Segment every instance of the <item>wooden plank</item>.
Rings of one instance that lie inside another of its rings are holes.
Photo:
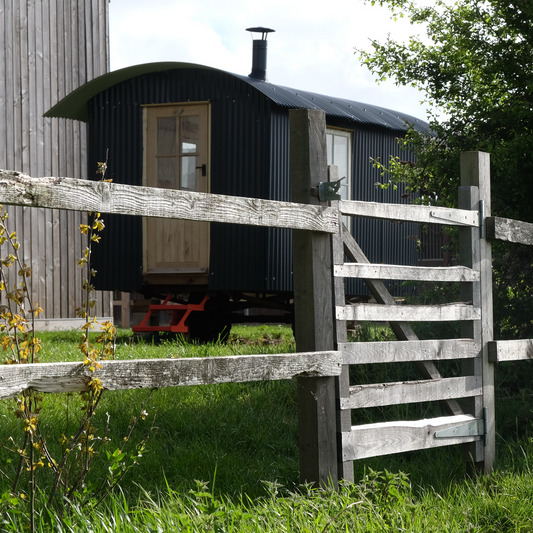
[[[11,398],[30,388],[40,391],[52,393],[81,391],[88,390],[87,384],[91,377],[98,377],[106,390],[121,390],[213,384],[236,382],[291,379],[303,376],[335,376],[340,373],[342,360],[340,352],[329,351],[323,352],[263,355],[223,356],[200,358],[179,358],[119,361],[101,361],[102,368],[91,373],[85,364],[75,362],[65,363],[46,363],[22,365],[0,365],[0,400]]]
[[[43,112],[51,108],[51,80],[52,76],[51,67],[53,63],[51,56],[51,14],[55,9],[55,2],[51,7],[50,3],[40,3],[42,10],[42,82],[43,99],[42,104],[43,110],[39,110],[39,119],[42,126],[42,136],[40,140],[43,152],[43,160],[38,175],[53,175],[52,166],[52,152],[51,119],[41,117]],[[44,275],[43,290],[44,299],[39,301],[44,310],[44,317],[60,317],[54,314],[54,292],[59,292],[59,286],[54,285],[54,263],[53,236],[53,210],[43,210],[44,224],[44,237],[40,245],[41,250],[39,253],[43,260]]]
[[[345,363],[342,368],[341,374],[336,380],[336,401],[338,405],[350,395],[349,387],[350,383],[349,372],[349,365]],[[337,409],[337,441],[341,443],[341,433],[351,430],[351,411]],[[344,261],[344,249],[342,235],[343,234],[339,233],[332,236],[332,252],[333,264],[342,264]],[[355,482],[354,474],[353,461],[342,461],[339,454],[338,461],[338,472],[339,478],[349,482]],[[344,305],[346,297],[345,288],[345,282],[343,278],[334,277],[334,300],[336,305]],[[336,320],[334,323],[336,341],[334,347],[339,350],[338,346],[347,342],[347,328],[346,321]],[[328,168],[328,181],[331,182],[339,179],[337,166],[333,165]],[[337,202],[331,202],[332,207],[338,208]],[[339,213],[339,220],[342,225],[341,219]]]
[[[336,233],[339,229],[337,211],[329,207],[314,205],[202,193],[89,181],[69,178],[33,178],[18,172],[0,170],[0,203],[15,205],[35,206],[78,211],[88,211],[191,220],[198,220],[283,228],[308,230],[327,233]]]
[[[13,86],[13,133],[12,137],[13,141],[13,159],[11,168],[23,171],[28,171],[23,167],[22,156],[22,90],[21,81],[22,77],[21,68],[22,47],[23,40],[21,34],[21,21],[24,17],[21,13],[21,2],[16,2],[12,13],[13,17],[12,36],[13,37],[12,58],[13,69],[11,78]],[[22,226],[16,230],[22,232]]]
[[[475,418],[469,415],[457,415],[459,416],[443,417],[416,421],[394,422],[354,426],[351,432],[343,434],[343,459],[350,459],[354,460],[377,456],[438,447],[482,440],[479,436],[447,438],[436,439],[434,435],[436,431],[450,428],[476,420]]]
[[[80,37],[80,52],[84,51],[84,60],[86,64],[86,78],[82,83],[92,80],[94,77],[94,62],[99,49],[95,45],[95,40],[94,35],[98,35],[100,28],[100,22],[97,17],[95,19],[94,14],[96,8],[97,10],[96,2],[94,0],[85,2],[85,12],[83,17],[79,17],[81,18],[79,31],[83,37],[83,44],[86,48],[83,51],[81,39]]]
[[[376,342],[360,342],[339,344],[338,349],[342,352],[344,364],[392,363],[397,362],[449,360],[465,358],[474,358],[480,355],[480,346],[471,339],[453,339],[449,340],[440,340]]]
[[[21,151],[18,169],[29,173],[33,172],[30,166],[30,95],[29,90],[30,68],[29,61],[30,59],[28,37],[28,9],[29,7],[27,2],[20,2],[20,30],[20,57],[14,60],[20,59],[21,121],[21,129],[20,133],[21,147]],[[29,224],[27,227],[29,235]]]
[[[491,243],[485,238],[481,238],[478,234],[470,238],[477,237],[475,249],[475,261],[478,262],[481,275],[479,285],[479,297],[481,308],[481,320],[479,333],[476,333],[482,346],[482,361],[473,361],[473,368],[466,369],[470,374],[473,369],[476,375],[482,375],[483,381],[483,401],[481,405],[475,402],[473,414],[477,417],[481,414],[481,409],[485,409],[487,422],[486,435],[483,449],[480,444],[474,459],[478,469],[482,470],[487,474],[491,472],[495,458],[495,406],[494,383],[494,364],[489,361],[488,352],[488,342],[493,341],[493,314],[492,279],[492,258]],[[482,152],[466,152],[461,154],[461,185],[465,187],[478,187],[479,193],[479,201],[484,203],[484,216],[491,216],[490,167],[490,155]],[[475,207],[474,199],[469,200],[470,208]],[[478,297],[474,293],[474,306]],[[482,462],[476,458],[483,455]],[[476,269],[475,265],[466,264],[472,267]],[[476,367],[481,363],[481,368]]]
[[[528,245],[533,245],[533,224],[511,219],[496,217],[487,217],[485,221],[486,225],[487,239],[492,240],[499,240]]]
[[[481,376],[462,376],[437,380],[412,381],[350,386],[350,398],[341,400],[340,409],[351,409],[375,407],[453,399],[482,395],[482,383]]]
[[[0,168],[10,168],[7,164],[7,149],[6,142],[8,133],[7,110],[8,105],[6,105],[7,100],[6,95],[7,90],[6,81],[12,79],[6,76],[6,58],[7,54],[6,31],[11,22],[7,17],[7,12],[4,1],[0,5],[0,27],[4,30],[0,32],[0,68],[3,78],[0,82]],[[9,107],[13,103],[9,101]]]
[[[459,228],[459,256],[462,264],[478,271],[480,270],[480,250],[479,246],[480,232],[473,228]],[[461,186],[458,190],[458,197],[459,207],[479,211],[479,188],[474,186]],[[475,464],[481,464],[484,458],[484,445],[480,442],[474,442],[463,445],[463,457],[470,471]],[[481,294],[480,281],[469,283],[460,284],[460,296],[462,300],[472,301],[476,307],[481,307]],[[481,320],[475,321],[463,321],[460,325],[462,337],[473,338],[481,347]],[[483,397],[473,397],[462,401],[464,411],[473,416],[483,416]],[[482,372],[483,359],[479,358],[462,361],[461,368],[462,374],[480,376]]]
[[[344,249],[346,255],[350,261],[369,264],[370,262],[346,227],[343,225],[342,230]],[[395,305],[395,301],[381,280],[364,280],[367,286],[379,304]],[[418,338],[410,326],[407,322],[390,322],[389,324],[399,341],[409,341],[418,340]],[[414,362],[423,378],[438,379],[442,377],[440,373],[433,362],[429,361]],[[455,415],[459,415],[463,413],[462,409],[455,400],[450,400],[442,402],[442,406],[448,414]]]
[[[14,159],[14,137],[13,133],[14,127],[15,96],[14,91],[15,87],[14,70],[14,63],[13,48],[17,46],[14,42],[14,23],[13,4],[10,2],[3,4],[5,8],[4,43],[2,49],[5,56],[5,61],[4,80],[11,80],[10,83],[5,83],[5,123],[1,128],[5,128],[5,137],[0,136],[1,142],[5,143],[6,161],[7,168],[16,169]]]
[[[490,341],[488,344],[488,355],[490,363],[496,363],[508,361],[527,360],[533,359],[533,339],[523,339],[521,340],[508,340]]]
[[[457,226],[464,226],[479,227],[479,218],[478,214],[467,210],[409,204],[394,204],[370,202],[341,200],[339,204],[342,215],[362,216],[370,218],[374,218],[394,220]]]
[[[475,281],[479,280],[479,273],[463,266],[441,267],[418,267],[399,265],[372,264],[347,263],[342,265],[335,265],[334,270],[334,275],[337,276],[370,279],[388,279],[439,282],[460,282]]]
[[[60,222],[59,227],[60,232],[58,245],[60,252],[60,287],[61,307],[60,316],[66,318],[72,317],[69,313],[69,259],[72,246],[65,246],[64,243],[68,241],[68,212],[61,210],[59,212],[59,218]]]
[[[63,292],[61,289],[61,258],[62,258],[60,245],[61,231],[60,223],[61,219],[60,212],[59,210],[51,210],[53,219],[52,228],[53,270],[53,306],[54,310],[52,316],[56,318],[67,315],[61,315],[62,297]]]
[[[101,8],[100,11],[100,15],[102,27],[100,42],[100,67],[99,76],[109,71],[110,66],[109,51],[109,2],[106,0],[101,0],[100,3]]]
[[[303,352],[330,350],[334,348],[333,309],[334,305],[331,238],[326,234],[315,232],[292,231],[293,249],[295,335],[297,350]],[[334,378],[299,378],[298,385],[299,449],[300,453],[300,481],[323,486],[338,486],[337,432],[336,421],[336,383]],[[310,204],[309,208],[320,208],[318,198],[311,195],[311,189],[327,178],[326,124],[324,111],[302,110],[289,110],[291,199],[295,202]],[[338,210],[332,210],[335,215],[335,227],[339,228]]]
[[[41,2],[28,2],[28,27],[29,77],[29,88],[30,100],[29,104],[30,116],[30,175],[42,175],[44,163],[43,159],[43,120],[44,106],[43,101],[44,97],[42,51],[42,21]],[[32,275],[31,279],[32,299],[33,305],[37,302],[46,310],[45,277],[45,252],[46,248],[45,235],[45,213],[43,209],[32,209],[30,214],[31,234],[31,257]]]
[[[61,246],[65,248],[65,242],[69,243],[67,250],[67,260],[64,266],[68,276],[66,283],[62,283],[62,290],[67,292],[68,315],[62,315],[73,319],[76,315],[76,309],[78,305],[76,301],[76,296],[80,291],[80,286],[76,281],[76,276],[81,269],[77,264],[77,260],[81,257],[81,246],[79,246],[79,235],[75,222],[75,217],[76,213],[72,212],[67,212],[66,239],[61,242]],[[78,232],[77,236],[74,231]]]
[[[358,304],[346,306],[336,306],[336,315],[339,320],[380,321],[446,321],[479,320],[481,317],[480,309],[467,304],[460,303],[456,304],[434,305],[400,305]]]

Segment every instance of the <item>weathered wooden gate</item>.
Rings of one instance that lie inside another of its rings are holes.
[[[300,413],[313,412],[318,414],[331,407],[331,398],[335,398],[337,448],[333,449],[328,438],[333,432],[331,414],[321,423],[307,426],[303,415],[300,419],[301,444],[301,479],[329,483],[339,479],[353,480],[353,461],[375,456],[463,443],[465,460],[479,471],[491,472],[495,454],[494,364],[498,360],[524,359],[533,351],[533,341],[493,341],[492,312],[491,238],[533,244],[533,225],[490,216],[490,188],[489,155],[480,151],[461,154],[461,186],[459,190],[459,210],[418,205],[398,205],[348,201],[334,201],[330,203],[343,215],[455,226],[459,227],[459,254],[461,265],[450,267],[412,267],[371,263],[345,227],[336,236],[306,236],[309,252],[295,251],[295,272],[309,271],[304,285],[314,293],[305,295],[306,288],[295,285],[296,339],[308,349],[334,349],[342,352],[343,370],[337,378],[322,378],[321,386],[300,387]],[[291,133],[291,162],[294,166],[293,183],[299,183],[292,196],[297,202],[319,204],[319,199],[311,195],[314,188],[325,190],[337,177],[328,176],[324,161],[323,117],[312,111],[294,111],[292,118],[297,125]],[[398,305],[383,283],[383,279],[460,283],[460,301],[441,305]],[[429,419],[352,425],[352,410],[429,401],[440,401],[445,415]],[[415,363],[421,374],[421,380],[392,383],[350,384],[349,366],[370,363]],[[400,342],[347,343],[346,321],[388,322]],[[461,321],[461,338],[419,340],[408,322]],[[346,304],[344,278],[363,278],[377,303]],[[445,378],[440,374],[435,361],[460,360],[461,374]],[[333,298],[315,290],[319,285],[332,287]],[[309,342],[317,328],[321,334],[313,348]],[[335,323],[329,322],[328,307],[331,299]],[[325,239],[330,240],[330,252],[326,251]],[[322,285],[316,280],[323,275]]]

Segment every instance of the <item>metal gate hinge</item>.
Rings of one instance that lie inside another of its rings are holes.
[[[469,226],[476,227],[479,225],[479,215],[476,211],[472,211],[452,209],[441,208],[440,210],[430,210],[430,217],[440,220],[445,220],[451,222],[455,222],[456,224]]]
[[[480,199],[479,204],[479,218],[480,234],[480,238],[485,238],[485,224],[484,201]]]
[[[460,425],[438,431],[434,435],[435,438],[451,438],[462,437],[481,436],[486,437],[486,409],[484,409],[484,415],[482,419],[476,419]]]
[[[341,195],[337,194],[341,186],[340,182],[347,177],[343,177],[338,180],[330,182],[320,182],[318,190],[319,190],[319,197],[320,201],[330,201],[341,200]]]

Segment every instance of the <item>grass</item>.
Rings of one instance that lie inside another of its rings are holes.
[[[121,483],[121,489],[91,513],[82,508],[60,518],[41,504],[37,531],[123,532],[208,531],[429,531],[533,531],[533,478],[530,461],[533,456],[530,424],[499,436],[498,455],[495,473],[491,477],[467,478],[459,446],[383,457],[355,463],[357,484],[343,486],[339,492],[317,491],[298,484],[298,441],[295,382],[290,381],[194,387],[163,388],[156,391],[149,405],[149,416],[131,441],[138,441],[154,427],[146,452],[139,463]],[[166,339],[159,345],[134,339],[130,331],[120,330],[117,339],[117,351],[119,359],[257,353],[278,353],[295,351],[291,330],[284,326],[239,326],[233,328],[228,345],[189,345],[181,339]],[[111,417],[111,451],[120,443],[131,416],[136,414],[148,391],[119,391],[106,393],[100,409],[102,425],[107,412]],[[43,361],[79,360],[77,332],[40,335],[48,349]],[[68,400],[71,417],[76,413],[76,398],[63,395],[48,395],[46,400],[49,405],[42,413],[42,424],[54,438],[65,430],[63,411]],[[22,531],[27,521],[23,506],[14,496],[0,504],[0,531]],[[5,443],[9,435],[20,435],[21,431],[9,410],[10,402],[0,402],[0,442]],[[12,476],[14,457],[4,447],[0,453],[0,470]],[[95,481],[106,475],[108,464],[103,459],[91,473]],[[0,495],[9,493],[9,485],[0,474]],[[522,392],[522,402],[531,400],[529,394]],[[41,487],[46,490],[47,479],[44,475]],[[380,329],[375,336],[388,335]]]

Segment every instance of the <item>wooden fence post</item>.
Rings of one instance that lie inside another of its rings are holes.
[[[323,233],[293,230],[293,261],[296,351],[321,351],[334,349],[333,283],[331,236]],[[335,378],[331,377],[298,378],[299,447],[300,453],[300,480],[322,486],[337,486],[338,481],[337,460],[335,389]],[[312,110],[290,110],[290,169],[292,202],[319,205],[319,199],[311,194],[311,188],[327,180],[327,161],[325,123],[325,112]]]
[[[473,360],[465,370],[483,376],[483,400],[474,398],[468,409],[478,418],[482,416],[485,408],[486,423],[484,449],[482,443],[467,449],[478,470],[488,473],[492,470],[495,456],[495,409],[494,386],[494,364],[489,361],[488,350],[488,343],[493,340],[492,260],[491,245],[487,239],[484,226],[486,217],[491,215],[490,177],[490,155],[482,152],[463,152],[461,156],[461,185],[459,193],[460,202],[459,207],[464,209],[481,208],[482,217],[480,230],[461,228],[461,253],[462,263],[480,271],[479,287],[473,284],[473,289],[462,288],[462,296],[481,306],[481,322],[466,324],[462,332],[481,342],[482,357]],[[471,188],[478,187],[478,192]]]

